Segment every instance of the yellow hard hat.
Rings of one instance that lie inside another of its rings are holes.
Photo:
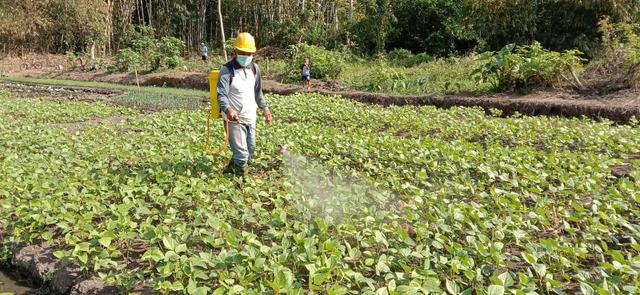
[[[235,49],[236,49],[243,52],[251,53],[255,53],[256,51],[255,39],[252,35],[246,32],[244,32],[239,34],[235,40],[235,44],[234,45]]]

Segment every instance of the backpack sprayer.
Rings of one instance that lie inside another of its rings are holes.
[[[224,143],[220,149],[215,151],[210,150],[209,146],[210,132],[210,123],[212,118],[217,119],[221,118],[221,113],[217,98],[217,83],[219,75],[219,70],[212,70],[208,75],[210,90],[210,104],[211,108],[208,115],[207,120],[205,142],[205,153],[216,156],[222,153],[228,145],[229,141],[229,121],[225,119],[225,139]]]

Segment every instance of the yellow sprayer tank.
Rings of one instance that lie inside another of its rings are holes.
[[[209,74],[210,101],[211,109],[210,111],[213,118],[221,118],[221,114],[220,109],[217,98],[217,84],[219,75],[219,71],[217,70],[212,70]]]
[[[224,145],[222,145],[220,149],[215,151],[211,150],[209,143],[211,126],[210,126],[212,118],[221,118],[220,108],[218,103],[217,96],[217,83],[219,75],[219,70],[214,70],[209,73],[210,99],[211,108],[210,112],[207,117],[206,130],[204,151],[208,154],[216,156],[221,154],[225,149],[228,145],[229,139],[229,121],[225,121],[226,126],[225,139]]]

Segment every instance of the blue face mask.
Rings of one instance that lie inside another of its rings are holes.
[[[252,56],[237,55],[236,59],[239,64],[244,67],[248,66],[252,61]]]

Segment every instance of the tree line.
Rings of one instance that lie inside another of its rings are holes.
[[[270,46],[284,47],[302,42],[334,49],[347,49],[367,54],[377,54],[399,48],[441,56],[464,53],[469,51],[496,50],[509,43],[528,44],[538,40],[544,47],[556,50],[577,48],[589,55],[596,53],[602,38],[597,23],[606,16],[614,22],[635,22],[640,18],[640,0],[584,0],[572,1],[550,0],[0,0],[0,50],[19,53],[32,51],[57,53],[93,51],[98,54],[110,55],[124,47],[131,26],[152,26],[157,37],[172,36],[182,40],[190,51],[195,51],[200,43],[207,43],[212,49],[221,43],[221,32],[218,17],[218,4],[220,3],[225,35],[232,37],[243,30],[255,34],[259,47]]]

